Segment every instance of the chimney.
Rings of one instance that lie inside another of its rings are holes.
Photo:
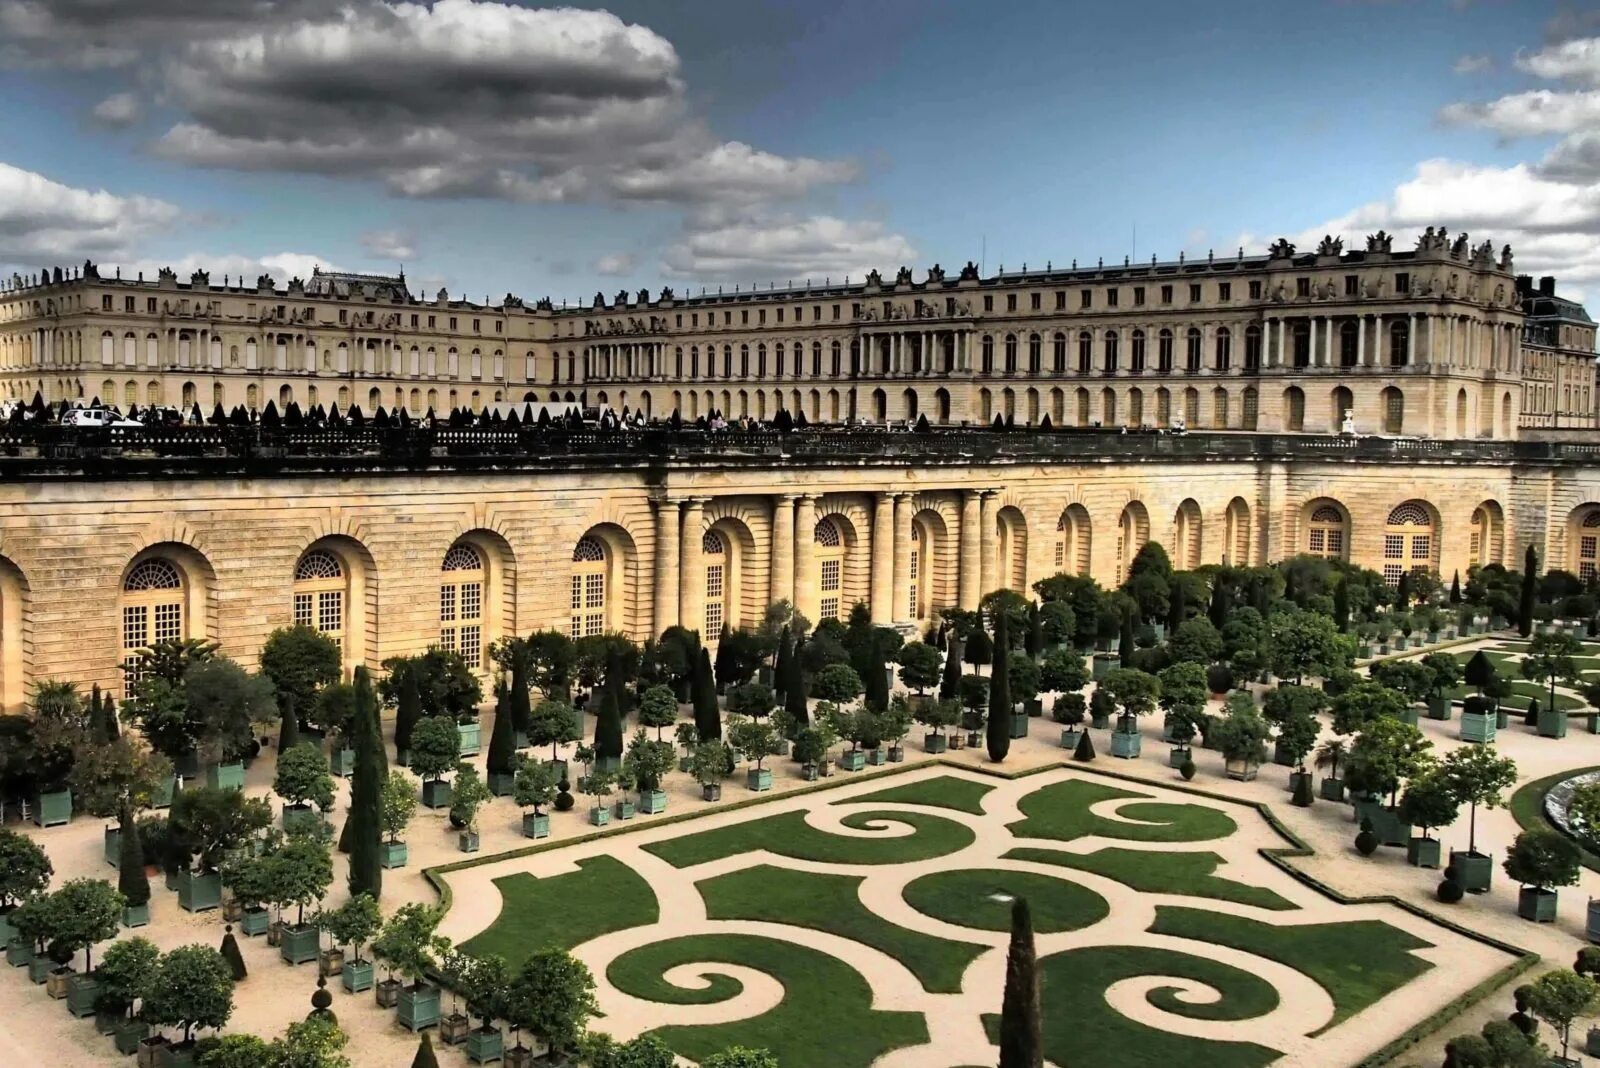
[[[1539,291],[1541,296],[1554,296],[1556,280],[1554,276],[1541,276],[1539,280]]]
[[[1516,275],[1515,285],[1516,291],[1519,295],[1528,296],[1533,293],[1533,280],[1530,275]]]

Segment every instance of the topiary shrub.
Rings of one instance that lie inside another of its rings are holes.
[[[571,810],[575,804],[575,800],[570,791],[570,782],[564,778],[559,781],[557,786],[558,792],[554,802],[554,809],[564,812]]]
[[[1096,755],[1090,734],[1085,730],[1080,736],[1073,755],[1074,760],[1082,762],[1094,761]]]
[[[1224,694],[1232,690],[1235,681],[1232,670],[1225,664],[1218,663],[1209,667],[1206,672],[1207,687],[1212,694]]]
[[[1377,849],[1379,845],[1378,839],[1373,830],[1370,820],[1363,818],[1360,829],[1354,841],[1355,847],[1362,856],[1371,856]]]
[[[1196,767],[1192,757],[1188,757],[1180,767],[1179,772],[1182,778],[1186,781],[1192,781],[1196,773]]]
[[[1441,903],[1450,904],[1457,904],[1464,898],[1464,890],[1460,882],[1448,873],[1436,890],[1436,897]]]

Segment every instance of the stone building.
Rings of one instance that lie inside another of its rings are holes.
[[[93,267],[0,292],[0,379],[11,396],[258,407],[268,401],[435,409],[550,396],[665,412],[771,415],[783,407],[819,422],[930,417],[933,434],[833,428],[794,434],[541,434],[523,430],[414,429],[398,444],[373,427],[332,440],[256,441],[254,428],[188,428],[130,442],[0,427],[0,705],[19,708],[31,683],[54,676],[121,691],[123,665],[136,649],[165,637],[209,638],[249,665],[272,629],[301,621],[337,637],[351,666],[444,644],[482,666],[492,641],[548,627],[645,639],[676,623],[708,633],[757,621],[768,602],[790,598],[811,619],[844,614],[859,600],[883,623],[918,624],[1002,586],[1023,590],[1060,571],[1117,584],[1141,544],[1160,540],[1178,566],[1259,563],[1305,552],[1349,559],[1397,580],[1407,569],[1519,563],[1523,547],[1587,577],[1600,565],[1600,447],[1523,415],[1532,358],[1559,366],[1562,419],[1592,425],[1594,323],[1574,304],[1549,309],[1557,334],[1529,333],[1531,291],[1513,275],[1510,252],[1428,231],[1413,250],[1394,252],[1381,232],[1354,253],[1330,238],[1308,256],[1279,241],[1266,257],[1010,272],[983,279],[975,268],[779,290],[695,296],[628,294],[581,309],[412,299],[400,279],[321,274],[288,285],[103,279]],[[998,413],[1056,428],[999,433],[952,424],[988,423]],[[1184,422],[1187,434],[1120,433]]]

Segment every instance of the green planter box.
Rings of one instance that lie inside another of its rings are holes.
[[[1411,826],[1401,821],[1396,811],[1392,811],[1385,806],[1381,800],[1363,799],[1354,802],[1355,823],[1359,826],[1364,819],[1370,821],[1375,834],[1383,845],[1402,847],[1408,845],[1411,835]]]
[[[858,772],[864,769],[866,762],[866,753],[860,750],[851,750],[841,754],[838,761],[838,766],[844,771]]]
[[[72,797],[69,790],[38,794],[34,815],[34,822],[41,827],[52,827],[66,824],[71,821],[73,812]]]
[[[1342,779],[1334,777],[1325,777],[1319,785],[1319,795],[1322,799],[1335,802],[1341,802],[1345,800],[1345,788]]]
[[[215,872],[195,873],[191,871],[180,871],[178,882],[179,905],[188,912],[199,912],[219,908],[221,904],[221,875]]]
[[[1407,842],[1407,861],[1410,865],[1421,868],[1438,869],[1441,865],[1441,844],[1438,839],[1413,837]]]
[[[702,801],[713,802],[721,800],[721,783],[701,783]]]
[[[773,782],[773,772],[769,769],[748,769],[747,774],[747,788],[752,791],[759,792],[771,791]]]
[[[1449,864],[1456,869],[1462,888],[1468,892],[1479,893],[1489,891],[1495,865],[1491,855],[1452,850],[1449,855]]]
[[[244,785],[244,767],[241,761],[234,763],[219,763],[207,765],[205,777],[207,786],[214,789],[228,789],[241,790]]]
[[[1116,656],[1096,654],[1092,660],[1092,681],[1100,681],[1118,662]]]
[[[451,784],[444,780],[430,780],[423,782],[421,790],[422,804],[426,807],[432,809],[448,808],[451,800]]]
[[[408,859],[408,850],[405,842],[380,842],[380,863],[383,868],[389,869],[398,868],[406,866]]]
[[[1180,748],[1174,748],[1169,750],[1168,759],[1168,764],[1169,768],[1177,769],[1182,767],[1189,758],[1189,750]]]
[[[120,866],[120,843],[121,839],[120,828],[111,826],[106,826],[103,833],[103,855],[107,864],[115,868]]]
[[[1507,729],[1510,725],[1510,712],[1503,708],[1498,708],[1495,714],[1496,725],[1498,729]]]
[[[1496,716],[1491,713],[1464,712],[1460,720],[1458,736],[1462,741],[1474,743],[1490,743],[1495,740],[1497,732]]]
[[[465,853],[474,853],[479,851],[481,847],[481,837],[478,832],[463,830],[458,834],[458,850]]]
[[[1403,722],[1407,723],[1413,726],[1417,726],[1420,718],[1418,709],[1414,704],[1405,708],[1400,714],[1399,719]]]
[[[457,725],[460,742],[460,756],[464,758],[479,755],[481,748],[481,724],[476,721]]]
[[[1224,764],[1225,774],[1227,778],[1238,781],[1252,781],[1257,778],[1259,771],[1259,764],[1252,760],[1241,760],[1227,759]]]
[[[1426,702],[1428,718],[1444,722],[1450,720],[1452,715],[1452,701],[1447,697],[1429,697]]]
[[[639,807],[640,811],[651,815],[663,813],[667,808],[667,794],[662,790],[644,791],[640,796]]]
[[[631,820],[635,816],[636,812],[635,806],[633,802],[626,800],[620,800],[613,803],[613,813],[616,819],[623,821]]]
[[[496,797],[510,796],[514,793],[515,781],[515,775],[511,773],[490,772],[487,776],[487,785],[492,795]]]
[[[83,1018],[93,1015],[95,999],[99,995],[101,987],[97,979],[90,975],[74,975],[68,981],[68,991],[66,1001],[68,1010],[74,1017]]]
[[[1554,890],[1534,887],[1524,887],[1519,890],[1517,910],[1519,916],[1530,921],[1541,923],[1554,923],[1557,915],[1558,892]]]
[[[611,813],[608,808],[600,807],[594,807],[589,809],[589,819],[592,826],[604,826],[608,824],[610,820]]]
[[[354,962],[346,961],[341,976],[344,988],[348,992],[355,993],[364,992],[372,987],[374,976],[374,964],[369,961]]]
[[[279,948],[281,958],[292,966],[316,961],[319,949],[319,931],[315,927],[308,925],[297,927],[286,925],[282,930]]]
[[[246,909],[242,912],[239,924],[240,931],[247,936],[260,936],[266,934],[270,924],[270,913],[268,909],[260,907]]]
[[[868,766],[883,766],[886,762],[886,753],[882,747],[866,750]]]
[[[131,928],[146,926],[150,920],[150,910],[148,902],[138,905],[126,905],[122,911],[122,923],[124,927]]]
[[[686,773],[690,771],[692,767],[693,755],[679,755],[677,759],[677,766],[679,771]]]
[[[1094,729],[1104,730],[1110,727],[1110,716],[1094,715],[1091,714],[1090,721],[1090,726]]]
[[[29,980],[36,985],[46,983],[54,964],[48,957],[34,956],[27,964]]]
[[[621,761],[620,757],[605,756],[597,756],[594,763],[595,770],[602,772],[616,772],[620,770],[621,766]]]
[[[194,1068],[195,1062],[195,1054],[193,1045],[169,1045],[161,1046],[155,1057],[156,1068]]]
[[[118,1053],[128,1056],[136,1054],[140,1044],[148,1035],[148,1025],[139,1020],[123,1020],[113,1032],[114,1046]]]
[[[13,967],[23,967],[29,965],[35,958],[32,944],[14,935],[8,942],[6,948],[6,963]]]
[[[925,752],[932,754],[941,754],[947,752],[948,746],[948,741],[945,735],[941,733],[927,733],[924,742]]]
[[[1541,737],[1556,738],[1563,738],[1567,735],[1568,725],[1568,713],[1563,710],[1551,708],[1541,708],[1537,722],[1537,732]]]
[[[353,748],[341,748],[333,751],[330,761],[330,769],[333,774],[340,777],[348,777],[353,774],[355,763],[355,752]]]
[[[1075,750],[1083,733],[1080,728],[1063,728],[1060,733],[1059,747],[1070,752]]]
[[[170,807],[172,799],[178,784],[178,779],[174,776],[163,780],[158,784],[152,793],[151,808],[156,809],[162,809]]]
[[[1142,735],[1138,733],[1119,731],[1112,731],[1111,737],[1111,756],[1127,759],[1137,759],[1142,753]]]
[[[1009,732],[1009,737],[1013,739],[1028,738],[1030,716],[1026,712],[1018,713],[1014,712],[1011,717]]]
[[[419,988],[404,987],[400,991],[398,1005],[398,1018],[400,1023],[414,1032],[437,1025],[440,1018],[440,990],[436,987],[425,985]]]
[[[1294,763],[1294,757],[1289,751],[1285,749],[1282,740],[1275,740],[1273,750],[1273,763],[1280,766],[1292,766]]]
[[[97,1034],[104,1035],[113,1035],[117,1028],[122,1022],[124,1018],[122,1012],[105,1012],[97,1010],[94,1014],[94,1023]]]
[[[468,1033],[465,1045],[466,1056],[471,1063],[479,1064],[501,1061],[503,1054],[503,1040],[501,1032],[496,1028],[474,1029]]]
[[[550,836],[550,816],[542,813],[525,813],[522,818],[522,832],[524,837],[535,839],[546,838]]]

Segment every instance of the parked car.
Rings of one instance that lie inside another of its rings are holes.
[[[97,408],[95,409],[72,409],[64,414],[61,421],[63,426],[83,428],[118,427],[142,428],[143,424],[123,417],[112,409]]]

